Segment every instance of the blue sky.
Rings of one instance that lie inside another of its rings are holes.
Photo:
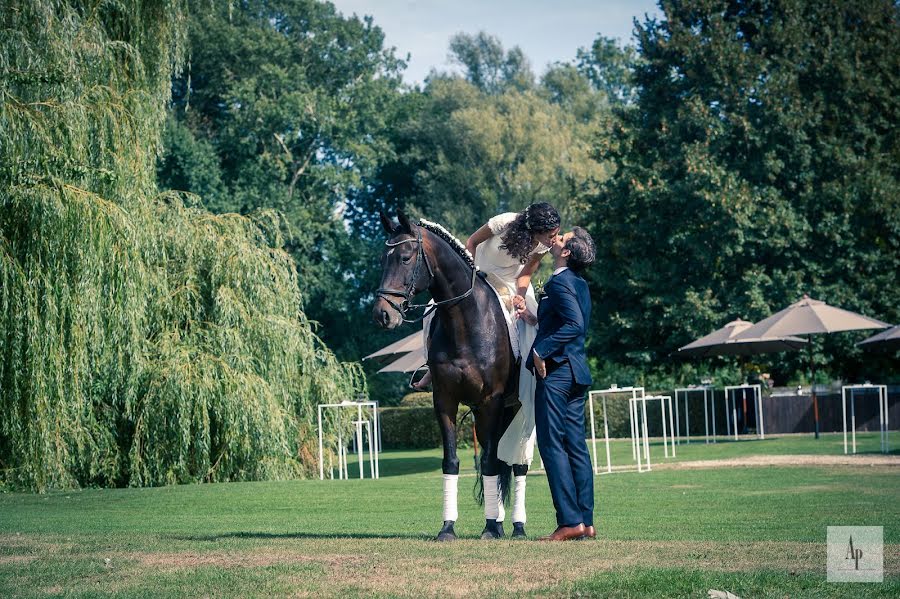
[[[540,75],[550,62],[574,60],[578,47],[589,47],[598,34],[630,42],[635,17],[642,21],[645,14],[658,17],[661,13],[653,0],[330,0],[345,15],[371,15],[386,34],[386,45],[397,47],[399,57],[411,53],[411,59],[404,77],[408,83],[421,83],[432,67],[448,71],[453,68],[447,59],[449,37],[458,32],[475,33],[482,30],[498,37],[507,49],[518,44],[528,57],[536,74]]]

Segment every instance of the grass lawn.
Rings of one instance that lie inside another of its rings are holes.
[[[652,446],[654,469],[651,473],[620,473],[596,477],[598,540],[549,545],[532,541],[479,541],[484,518],[468,492],[474,480],[470,450],[463,456],[457,543],[439,545],[430,540],[440,526],[440,453],[436,450],[386,453],[381,460],[382,480],[296,481],[181,486],[147,489],[87,490],[45,494],[0,493],[0,597],[64,596],[412,596],[445,595],[474,597],[509,596],[706,597],[709,589],[727,590],[741,597],[900,597],[900,465],[886,465],[792,465],[687,469],[672,463],[763,455],[843,455],[843,435],[825,435],[819,441],[803,436],[679,446],[677,459],[663,459],[661,442]],[[842,584],[825,582],[825,527],[832,525],[884,526],[885,582],[878,584]],[[555,520],[545,478],[537,471],[529,477],[529,535],[551,532]],[[617,440],[612,448],[614,465],[630,461],[630,444]],[[878,434],[858,435],[859,452],[878,451]],[[605,465],[605,448],[598,444],[598,454]]]

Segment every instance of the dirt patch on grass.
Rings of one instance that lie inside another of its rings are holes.
[[[549,544],[527,541],[486,542],[466,539],[450,544],[392,539],[305,539],[279,542],[270,547],[252,547],[244,551],[197,553],[131,553],[117,556],[137,564],[138,577],[152,576],[161,570],[205,568],[254,568],[278,565],[288,568],[278,579],[299,596],[310,594],[320,596],[387,594],[395,596],[479,596],[529,592],[607,571],[638,566],[734,571],[770,570],[800,572],[822,572],[825,561],[825,544],[786,542],[753,542],[589,541]],[[886,572],[900,570],[900,553],[892,546],[885,546]],[[311,563],[320,566],[321,575],[306,578],[290,571],[292,564],[309,568]]]
[[[712,460],[701,460],[658,464],[653,466],[654,469],[673,469],[677,470],[692,469],[705,469],[739,467],[779,466],[877,466],[900,467],[900,456],[886,455],[757,455],[735,458]]]

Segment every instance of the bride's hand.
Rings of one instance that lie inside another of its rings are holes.
[[[513,306],[519,314],[526,309],[526,302],[524,297],[520,295],[516,295],[512,297],[512,302]]]

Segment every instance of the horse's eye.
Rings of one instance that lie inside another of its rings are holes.
[[[408,264],[410,263],[412,258],[411,256],[407,256],[402,258],[402,263],[404,264]]]

